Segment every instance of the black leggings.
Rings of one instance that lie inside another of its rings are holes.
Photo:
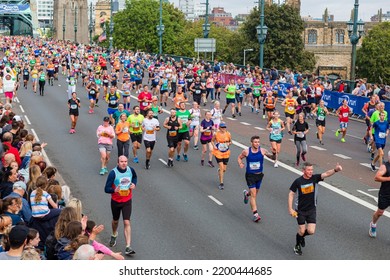
[[[45,95],[44,94],[44,91],[45,81],[39,81],[39,91],[41,96]]]

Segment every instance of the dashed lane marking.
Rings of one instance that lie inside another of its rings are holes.
[[[315,146],[310,146],[311,148],[321,151],[326,151],[326,149],[321,147]]]
[[[239,122],[242,124],[248,126],[252,125],[251,124],[244,122]]]
[[[341,154],[332,154],[335,156],[339,157],[343,159],[350,159],[352,158]]]
[[[236,121],[237,119],[229,117],[226,118],[233,121]]]
[[[367,163],[360,163],[360,165],[364,166],[371,169],[371,164]]]
[[[22,112],[22,113],[26,113],[25,112],[22,105],[19,105],[20,109]]]
[[[260,127],[253,127],[256,129],[262,131],[266,130],[265,129]]]
[[[217,204],[221,206],[223,206],[223,205],[220,201],[213,197],[214,196],[209,195],[208,197],[212,200]]]
[[[374,201],[378,202],[378,201],[377,197],[373,196],[373,195],[366,193],[360,190],[358,190],[356,191],[367,196],[373,199],[374,199]]]
[[[164,160],[160,158],[159,159],[160,163],[161,162],[165,165],[167,165],[167,162]]]
[[[24,115],[24,119],[25,118],[28,125],[31,125],[31,123],[28,117],[26,116],[28,115]]]

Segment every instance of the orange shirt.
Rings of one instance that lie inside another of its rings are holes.
[[[129,122],[125,121],[126,122],[119,121],[115,128],[116,136],[117,134],[117,139],[123,142],[125,142],[129,140],[130,139],[129,128],[130,125]]]
[[[219,131],[217,131],[215,135],[215,143],[219,146],[224,145],[222,146],[227,146],[228,143],[231,142],[231,134],[228,132],[223,133]],[[230,151],[229,149],[225,150],[226,147],[219,147],[219,150],[218,148],[213,150],[213,155],[217,158],[222,159],[226,159],[230,157]]]
[[[186,102],[187,100],[187,99],[184,94],[184,93],[180,94],[176,94],[176,95],[173,99],[174,103],[176,108],[178,109],[180,108],[179,104],[181,103],[179,102]]]

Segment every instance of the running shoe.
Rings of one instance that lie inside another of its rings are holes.
[[[168,159],[167,166],[169,167],[173,167],[173,160]]]
[[[95,107],[99,107],[99,106],[96,102]]]
[[[340,130],[336,130],[335,135],[337,137],[338,137],[340,132],[338,131]]]
[[[187,154],[183,154],[183,158],[185,162],[188,162],[188,158]]]
[[[302,160],[305,161],[306,161],[305,154],[303,152],[301,155]]]
[[[259,114],[259,110],[257,108],[256,110],[256,114]]]
[[[264,119],[267,117],[264,115],[261,117]]]
[[[138,157],[135,157],[133,160],[134,163],[139,163]]]
[[[254,107],[252,105],[251,107],[251,111],[253,114],[254,110]]]
[[[242,113],[240,112],[237,113],[239,114],[237,115],[242,116]]]
[[[150,163],[146,163],[145,167],[146,169],[150,169],[150,165],[151,167]]]
[[[93,110],[91,109],[87,112],[90,114],[94,113],[93,112]]]
[[[135,254],[135,252],[132,248],[131,246],[127,247],[126,246],[125,253],[126,255],[130,255]]]
[[[110,241],[109,244],[110,247],[114,247],[116,244],[116,242],[117,236],[111,235]]]
[[[345,143],[346,142],[344,138],[341,138],[341,142]]]
[[[247,190],[243,190],[244,200],[244,204],[248,204],[249,198],[249,194]]]
[[[324,145],[323,141],[319,141],[320,144],[323,145]]]
[[[371,163],[371,169],[372,171],[376,171],[376,169],[375,165]]]
[[[253,216],[252,220],[254,221],[252,222],[257,222],[261,220],[261,218],[259,214],[257,213],[256,212]]]
[[[201,166],[204,166],[204,160],[201,160]]]
[[[196,144],[193,148],[194,150],[198,150],[199,149],[197,145]]]
[[[365,137],[363,137],[364,144],[367,145],[368,143],[367,138]]]
[[[302,255],[302,251],[301,246],[302,245],[298,244],[294,246],[294,253],[297,255]]]
[[[180,155],[177,155],[176,158],[177,161],[180,161]]]
[[[274,168],[278,168],[278,163],[276,161],[274,164]]]
[[[212,162],[213,161],[208,161],[208,166],[212,168],[214,168],[215,167]]]
[[[236,117],[234,113],[232,116],[232,118],[235,118]]]
[[[224,188],[224,184],[222,183],[220,184],[219,184],[218,188],[221,190],[225,189]]]
[[[369,235],[370,237],[375,238],[376,236],[376,226],[373,226],[372,221],[370,224]]]
[[[73,129],[70,129],[69,132],[71,134],[73,134]]]
[[[104,167],[104,173],[108,173],[108,168],[106,167]]]
[[[289,133],[287,134],[292,135],[292,132],[290,131],[287,132]]]
[[[99,173],[100,175],[104,175],[105,173],[104,167],[103,169],[102,167]]]

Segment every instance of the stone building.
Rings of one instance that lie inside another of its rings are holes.
[[[95,5],[95,30],[94,30],[96,35],[100,35],[102,34],[104,30],[103,29],[104,25],[103,25],[105,22],[110,20],[110,12],[111,8],[110,4],[110,0],[99,0]]]

